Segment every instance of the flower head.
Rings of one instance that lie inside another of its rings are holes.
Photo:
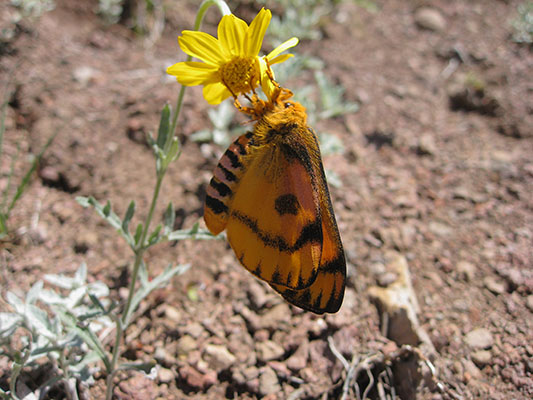
[[[265,33],[271,18],[271,11],[263,8],[249,26],[242,20],[231,14],[222,17],[217,30],[218,39],[206,33],[197,31],[183,31],[182,36],[178,38],[181,49],[190,56],[198,58],[204,62],[187,61],[175,64],[167,68],[167,73],[176,76],[179,83],[188,86],[203,85],[203,96],[211,104],[218,104],[225,99],[233,95],[234,97],[255,90],[260,84],[267,95],[273,89],[266,79],[268,65],[283,62],[293,55],[280,53],[298,44],[298,38],[293,38],[280,45],[265,57],[258,57]]]

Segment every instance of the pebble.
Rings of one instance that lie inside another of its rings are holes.
[[[488,276],[483,279],[484,286],[490,291],[495,294],[502,294],[506,292],[506,285],[505,281],[496,278],[492,276]]]
[[[437,150],[437,148],[433,135],[429,134],[423,134],[419,139],[417,145],[417,151],[418,151],[420,155],[432,155],[436,154]]]
[[[160,346],[156,347],[154,354],[154,358],[158,361],[158,363],[169,366],[173,364],[175,364],[176,360],[169,352],[165,347],[163,344],[162,346]]]
[[[462,278],[467,282],[469,282],[473,280],[475,276],[476,267],[471,263],[466,261],[459,261],[457,265],[457,271],[461,277]]]
[[[262,342],[258,343],[256,347],[256,351],[258,355],[259,360],[266,362],[273,360],[278,359],[283,356],[284,352],[285,352],[283,348],[275,342],[269,340]]]
[[[462,362],[464,369],[464,375],[465,381],[468,381],[473,378],[478,379],[482,376],[481,372],[477,366],[472,362],[472,361],[464,359],[466,360],[462,360]]]
[[[195,339],[188,335],[184,335],[177,341],[177,345],[176,348],[178,356],[185,356],[189,353],[197,348],[197,344]]]
[[[421,28],[433,31],[443,31],[446,27],[446,22],[444,18],[441,13],[437,10],[433,8],[427,7],[423,7],[416,10],[414,17],[416,24]]]
[[[208,362],[210,367],[218,371],[227,369],[236,362],[236,358],[224,345],[207,344],[204,350],[205,357]]]
[[[172,381],[175,377],[173,371],[167,368],[160,368],[158,371],[158,379],[160,383],[168,383]]]
[[[278,378],[274,370],[270,367],[266,367],[264,371],[259,378],[259,392],[262,396],[266,396],[270,394],[279,393],[281,392],[281,387],[279,383]]]
[[[528,294],[526,301],[526,305],[529,310],[533,312],[533,294],[529,295]]]
[[[205,374],[201,373],[192,367],[188,365],[180,368],[179,371],[180,378],[185,380],[187,384],[193,388],[204,389],[216,383],[217,379],[217,375],[215,371],[209,371]]]
[[[439,222],[433,221],[432,220],[429,224],[429,230],[435,235],[443,237],[451,235],[453,233],[453,229],[447,225]]]
[[[398,275],[396,273],[392,272],[386,272],[378,277],[377,282],[379,286],[384,287],[390,286],[392,284],[398,279]]]
[[[304,368],[307,364],[309,348],[309,344],[306,339],[298,348],[290,358],[288,358],[286,364],[288,368],[294,371],[298,371]]]
[[[482,328],[478,328],[471,331],[465,335],[465,341],[468,346],[472,349],[485,349],[490,348],[493,344],[493,339],[492,335],[488,329]]]
[[[472,353],[471,356],[472,361],[479,367],[481,368],[486,365],[491,363],[492,359],[492,355],[490,351],[486,350],[479,350]]]
[[[279,328],[284,322],[287,323],[291,314],[289,306],[286,302],[281,302],[268,311],[261,317],[260,322],[261,328],[271,330],[275,330]]]
[[[72,74],[73,74],[73,79],[78,82],[83,86],[85,86],[91,81],[94,79],[98,72],[97,70],[91,67],[87,66],[82,66],[75,69]]]
[[[182,314],[180,310],[174,307],[167,305],[164,310],[165,317],[174,322],[181,322],[182,320]]]

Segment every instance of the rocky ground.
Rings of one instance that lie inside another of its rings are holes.
[[[317,316],[289,306],[267,286],[242,269],[225,241],[184,241],[155,247],[146,256],[151,274],[159,273],[168,263],[191,263],[191,269],[143,302],[134,324],[127,331],[125,359],[158,361],[154,377],[132,372],[118,375],[115,393],[119,399],[235,399],[318,399],[362,396],[368,387],[370,398],[439,399],[444,398],[528,399],[533,396],[533,195],[532,47],[511,40],[519,0],[458,1],[375,1],[376,9],[361,7],[358,2],[341,1],[317,25],[321,38],[301,40],[297,53],[322,59],[327,79],[346,88],[345,101],[359,103],[359,111],[316,121],[313,128],[340,138],[345,152],[324,156],[324,166],[339,183],[330,189],[347,258],[348,284],[343,306],[336,315]],[[14,178],[21,176],[29,153],[37,153],[50,135],[58,133],[33,180],[9,220],[13,233],[1,243],[1,297],[10,291],[21,295],[47,272],[71,274],[86,261],[90,280],[107,282],[116,300],[124,300],[131,260],[128,247],[93,210],[81,208],[74,197],[91,195],[102,202],[110,199],[117,214],[124,215],[130,200],[136,200],[139,220],[146,215],[154,182],[153,158],[144,135],[156,129],[163,104],[174,103],[179,85],[164,73],[166,67],[184,58],[175,40],[181,30],[192,28],[197,5],[192,1],[168,2],[163,35],[151,46],[124,23],[106,25],[94,12],[97,1],[56,0],[56,8],[38,18],[12,22],[15,8],[6,2],[0,5],[3,38],[0,44],[0,83],[9,95],[0,184],[5,188],[10,159],[21,146]],[[189,139],[192,133],[211,127],[199,87],[188,90],[178,132],[184,153],[168,174],[156,214],[159,221],[169,200],[176,204],[176,230],[201,221],[205,188],[223,148],[213,143],[200,144]],[[249,1],[229,3],[235,13],[250,22],[261,6]],[[103,398],[105,375],[97,371],[95,384],[83,390],[86,398]],[[284,84],[295,90],[314,81],[308,70]],[[7,390],[10,372],[6,358],[0,361],[0,387]],[[207,14],[206,29],[213,33],[219,17],[214,9]],[[39,379],[31,374],[28,386],[39,386]]]

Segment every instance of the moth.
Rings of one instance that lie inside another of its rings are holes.
[[[307,125],[306,109],[299,103],[291,100],[292,93],[287,89],[277,87],[275,95],[267,102],[260,100],[254,95],[253,107],[242,110],[253,115],[256,121],[253,130],[237,138],[224,153],[214,171],[213,176],[207,188],[204,210],[204,219],[209,230],[215,235],[226,229],[228,241],[240,263],[255,276],[265,281],[288,302],[305,310],[319,314],[337,312],[341,306],[345,290],[346,268],[344,252],[335,217],[323,167],[317,138],[312,128]]]

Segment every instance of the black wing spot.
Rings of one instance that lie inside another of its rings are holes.
[[[275,203],[275,208],[279,215],[291,214],[292,215],[297,215],[299,211],[300,206],[298,200],[294,194],[284,194],[276,198]]]

